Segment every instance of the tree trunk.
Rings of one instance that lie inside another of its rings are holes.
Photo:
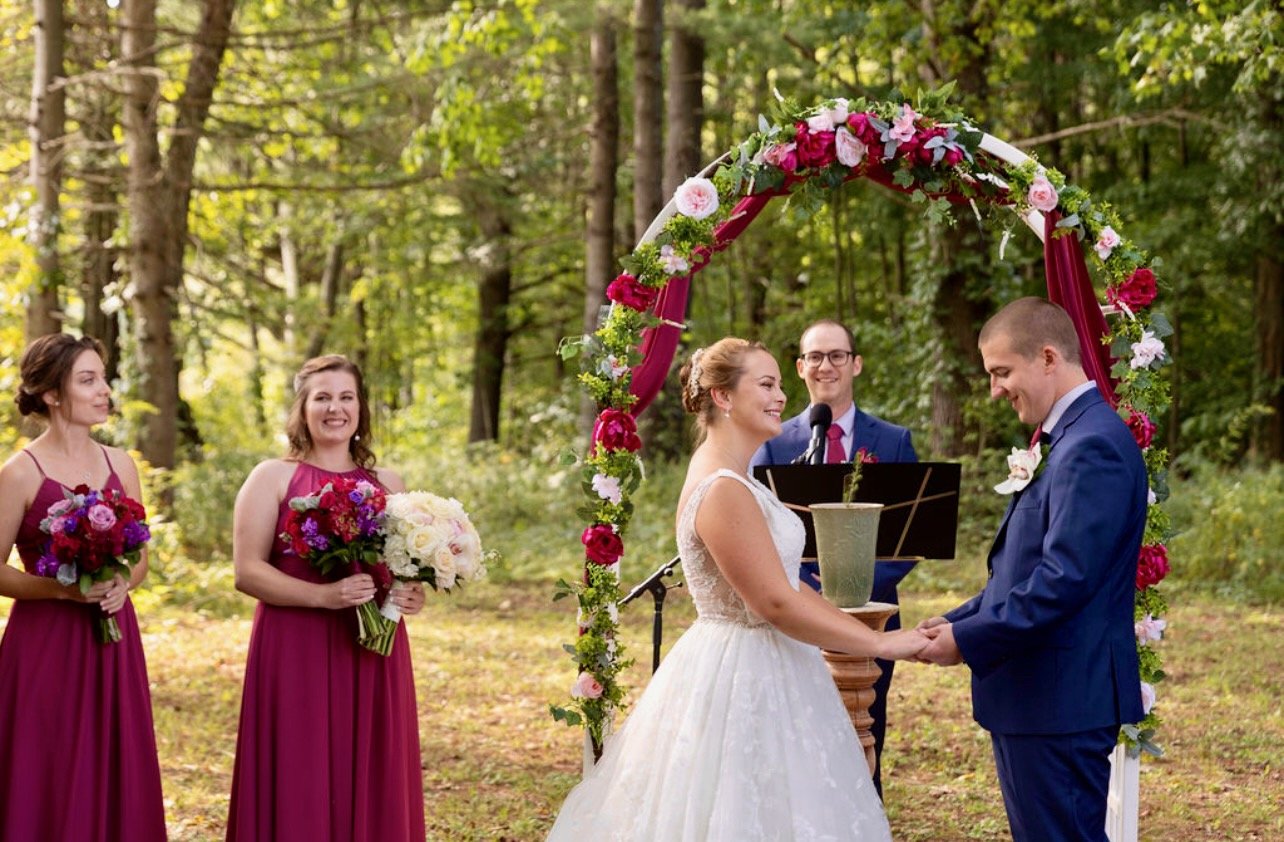
[[[81,132],[90,144],[85,165],[85,188],[89,207],[84,213],[85,256],[82,267],[81,291],[84,307],[82,332],[99,339],[107,350],[106,373],[109,380],[115,380],[119,374],[120,338],[120,322],[115,312],[109,313],[103,310],[104,291],[114,284],[119,276],[116,267],[117,249],[111,244],[119,222],[119,195],[114,179],[117,157],[115,151],[108,151],[112,144],[116,118],[113,110],[104,102],[89,105],[81,119]]]
[[[62,0],[35,0],[34,59],[31,109],[28,133],[31,147],[30,162],[30,178],[36,196],[31,215],[32,241],[36,256],[37,273],[34,285],[28,295],[26,317],[26,334],[28,341],[38,336],[60,331],[62,319],[59,303],[59,291],[63,281],[58,246],[58,236],[61,229],[60,202],[65,125],[65,95],[60,83],[63,79],[64,25]]]
[[[705,0],[677,0],[678,17],[671,27],[669,70],[667,85],[667,133],[665,149],[664,197],[671,197],[678,186],[687,178],[695,174],[703,165],[700,140],[703,121],[704,40],[690,19],[691,14],[705,8]]]
[[[156,467],[171,468],[175,465],[180,416],[184,414],[178,395],[178,376],[181,366],[172,329],[181,285],[191,183],[197,149],[218,77],[222,58],[229,36],[235,0],[204,0],[201,21],[192,43],[192,53],[167,156],[162,159],[158,141],[158,70],[154,61],[157,29],[156,0],[124,0],[123,9],[122,61],[125,65],[126,101],[123,120],[129,161],[130,264],[139,396],[156,410],[147,415],[137,443],[145,459]]]
[[[307,358],[319,356],[323,352],[337,309],[338,296],[344,265],[343,233],[341,227],[335,239],[328,248],[320,285],[321,318],[312,332],[307,349]]]
[[[614,226],[620,121],[619,115],[618,68],[616,49],[616,22],[607,4],[599,3],[596,7],[590,46],[591,68],[593,83],[593,117],[590,140],[589,192],[587,205],[586,278],[582,327],[585,334],[593,333],[598,327],[601,308],[606,301],[604,291],[614,272]],[[586,396],[580,401],[580,429],[587,436],[596,412],[592,400]]]
[[[474,364],[469,443],[498,439],[503,376],[510,331],[508,310],[512,295],[512,225],[505,207],[497,203],[482,204],[473,201],[472,216],[477,219],[483,235],[485,260],[478,290],[478,326],[474,347]],[[473,196],[489,195],[489,188],[470,191]]]
[[[663,80],[662,63],[663,23],[663,0],[634,0],[634,64],[633,115],[634,151],[633,244],[637,243],[651,222],[658,215],[664,204],[663,181]]]
[[[1253,429],[1252,449],[1259,459],[1276,462],[1284,460],[1284,265],[1276,255],[1259,255],[1255,279],[1255,297],[1257,364],[1256,378],[1258,382],[1256,399],[1263,402],[1274,411]],[[1284,226],[1275,226],[1274,243],[1284,242]]]

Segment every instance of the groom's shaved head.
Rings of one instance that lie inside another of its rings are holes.
[[[1011,350],[1028,359],[1033,358],[1044,345],[1054,346],[1066,361],[1073,364],[1081,364],[1079,339],[1073,323],[1067,313],[1059,306],[1039,297],[1025,297],[1009,303],[987,321],[980,332],[978,344],[985,344],[1000,336],[1007,337]]]

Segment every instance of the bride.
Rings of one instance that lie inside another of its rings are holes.
[[[857,737],[818,648],[889,659],[913,657],[929,642],[916,630],[876,633],[797,582],[804,537],[803,523],[748,473],[750,458],[762,443],[780,432],[784,397],[778,364],[763,345],[730,336],[694,353],[681,372],[684,406],[695,418],[704,438],[691,459],[677,514],[677,543],[698,619],[675,645],[618,733],[608,741],[600,762],[569,795],[550,834],[549,840],[887,840],[891,834]]]

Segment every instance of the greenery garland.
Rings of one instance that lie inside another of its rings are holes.
[[[592,443],[580,462],[586,502],[576,512],[588,525],[582,533],[586,562],[582,582],[559,581],[555,598],[577,597],[579,638],[565,647],[580,670],[567,706],[549,706],[555,719],[586,728],[598,753],[613,714],[622,709],[625,692],[619,673],[629,665],[618,642],[619,565],[633,508],[630,500],[644,476],[636,425],[629,411],[636,399],[629,390],[644,329],[660,324],[650,311],[669,280],[690,274],[693,265],[709,260],[715,248],[715,229],[729,218],[736,199],[770,191],[788,193],[786,212],[800,220],[817,213],[835,188],[851,178],[867,176],[907,192],[935,220],[948,220],[951,203],[1013,204],[1017,211],[1061,212],[1054,236],[1074,236],[1092,246],[1106,279],[1105,310],[1116,315],[1106,341],[1116,362],[1110,373],[1118,382],[1119,411],[1143,450],[1151,489],[1144,543],[1138,565],[1135,616],[1145,715],[1141,723],[1125,725],[1120,736],[1133,752],[1161,753],[1151,740],[1160,721],[1153,710],[1154,686],[1164,678],[1159,652],[1150,645],[1162,637],[1167,603],[1156,587],[1168,572],[1169,517],[1161,505],[1167,497],[1167,451],[1152,445],[1154,418],[1169,402],[1164,339],[1173,332],[1166,318],[1154,308],[1157,263],[1119,232],[1123,226],[1114,210],[1033,159],[1017,167],[979,152],[983,134],[967,116],[947,104],[953,85],[917,95],[915,102],[832,99],[807,107],[780,97],[773,118],[759,117],[759,130],[735,147],[711,179],[691,178],[674,194],[677,211],[654,236],[622,261],[625,271],[608,286],[609,313],[596,333],[564,340],[559,352],[565,360],[580,358],[580,381],[600,408]]]

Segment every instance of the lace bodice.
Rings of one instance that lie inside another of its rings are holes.
[[[752,612],[723,576],[695,529],[696,515],[705,496],[715,480],[721,477],[730,478],[747,486],[759,503],[791,587],[798,589],[800,561],[805,541],[805,530],[802,521],[761,484],[729,470],[722,469],[701,480],[692,492],[681,514],[677,531],[677,542],[687,583],[700,617],[759,627],[767,623]]]

